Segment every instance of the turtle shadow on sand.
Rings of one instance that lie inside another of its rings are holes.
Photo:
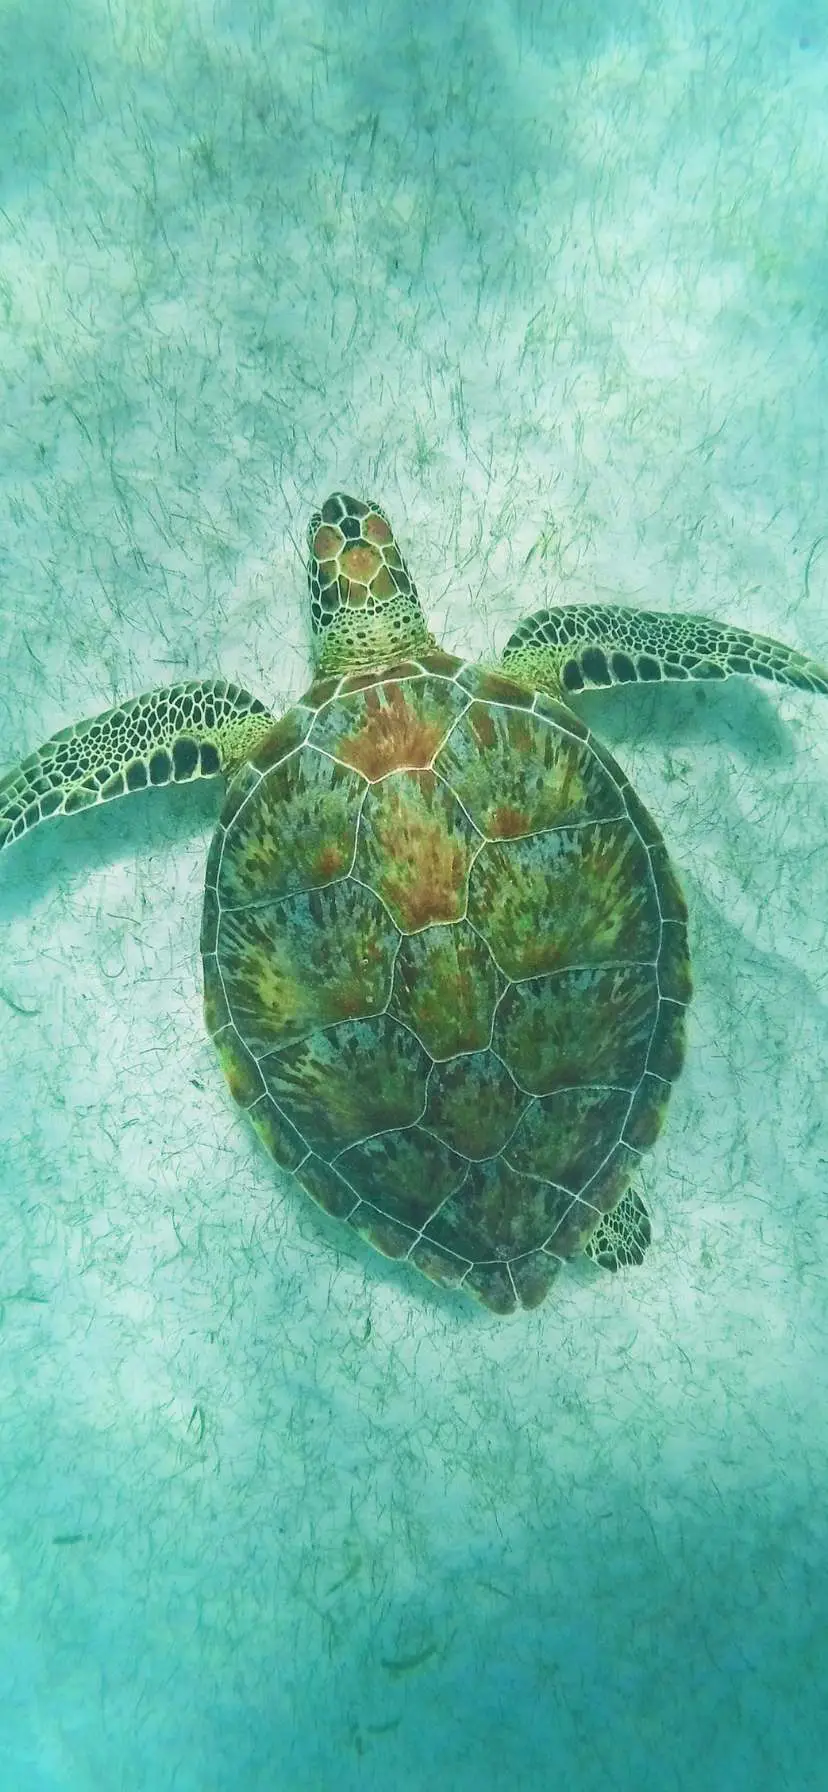
[[[638,685],[584,691],[569,701],[589,728],[623,757],[624,746],[639,746],[657,758],[685,745],[705,752],[722,743],[751,761],[791,762],[796,754],[790,730],[773,701],[769,685],[727,682]]]
[[[0,882],[0,917],[10,920],[28,911],[44,894],[82,881],[91,871],[109,868],[144,854],[159,859],[199,836],[208,841],[221,809],[221,792],[214,784],[196,783],[170,787],[160,798],[156,791],[138,792],[129,806],[105,805],[64,818],[58,837],[44,828],[21,841],[18,876],[6,875]]]

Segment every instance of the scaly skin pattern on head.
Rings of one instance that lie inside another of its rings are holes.
[[[382,507],[336,491],[311,518],[308,530],[308,579],[316,664],[319,675],[368,669],[436,645],[423,616],[417,591]]]

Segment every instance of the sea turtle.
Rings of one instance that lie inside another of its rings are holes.
[[[590,605],[537,611],[517,627],[497,664],[475,665],[441,649],[431,633],[384,509],[337,492],[310,518],[308,571],[316,672],[311,688],[280,720],[244,688],[219,678],[152,691],[57,734],[0,782],[0,847],[42,821],[149,786],[224,774],[229,785],[208,856],[201,937],[206,1021],[232,1092],[269,1152],[324,1207],[389,1257],[407,1258],[436,1283],[467,1289],[496,1314],[540,1304],[564,1261],[583,1250],[608,1269],[641,1261],[651,1235],[646,1209],[630,1181],[659,1132],[684,1053],[685,1013],[691,990],[685,902],[659,831],[617,763],[567,704],[585,686],[753,675],[828,695],[828,669],[774,640],[702,618]]]

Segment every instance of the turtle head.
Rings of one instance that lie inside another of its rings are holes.
[[[416,590],[385,514],[379,505],[336,492],[311,517],[308,530],[308,575],[316,669],[320,673],[362,670],[379,666],[435,644],[425,622]]]

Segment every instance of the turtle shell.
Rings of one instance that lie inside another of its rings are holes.
[[[661,1127],[671,1086],[681,1066],[690,982],[684,901],[658,830],[616,763],[569,710],[504,677],[435,651],[379,672],[320,680],[278,724],[230,787],[209,855],[202,934],[206,1020],[233,1094],[273,1157],[327,1210],[388,1256],[409,1259],[436,1283],[465,1287],[496,1313],[539,1304],[564,1261],[584,1247],[601,1216],[615,1207]]]

